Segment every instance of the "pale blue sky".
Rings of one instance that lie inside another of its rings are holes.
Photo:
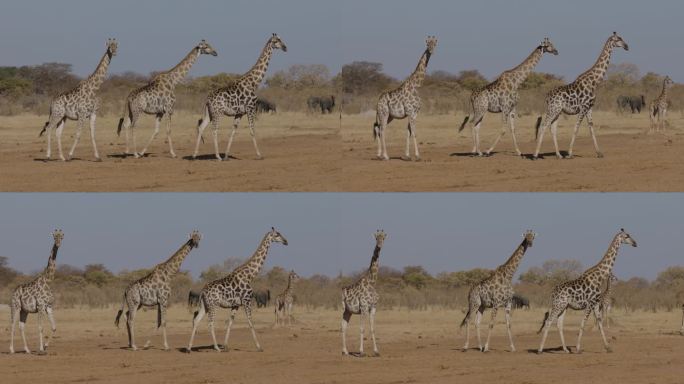
[[[636,240],[639,248],[622,248],[614,270],[621,279],[640,276],[652,279],[667,266],[683,265],[681,237],[684,232],[684,194],[490,194],[486,193],[410,194],[295,194],[281,193],[223,194],[181,193],[147,194],[6,194],[0,194],[0,255],[10,257],[10,266],[28,272],[44,268],[52,242],[50,234],[54,228],[63,228],[65,235],[58,262],[81,266],[91,263],[102,263],[114,271],[150,267],[171,255],[186,239],[189,232],[197,228],[204,236],[199,248],[191,253],[183,266],[197,276],[200,271],[231,256],[243,257],[251,255],[265,232],[273,225],[289,240],[290,246],[273,245],[265,267],[279,265],[308,276],[315,273],[333,275],[360,270],[367,267],[374,244],[371,233],[382,227],[389,235],[381,256],[381,263],[397,268],[420,263],[433,273],[483,267],[492,269],[508,257],[521,240],[525,229],[534,229],[539,235],[522,262],[521,271],[550,259],[578,259],[586,268],[601,258],[614,234],[623,226]]]
[[[244,72],[253,64],[267,37],[273,32],[279,33],[289,48],[288,53],[277,52],[272,62],[270,73],[294,64],[326,64],[335,74],[344,63],[360,60],[383,62],[387,72],[396,77],[405,77],[414,67],[424,47],[425,36],[432,33],[439,38],[439,44],[429,68],[453,71],[476,68],[490,78],[517,64],[547,35],[560,51],[560,56],[544,58],[537,69],[563,75],[570,81],[594,62],[606,38],[615,30],[630,44],[630,52],[616,52],[614,63],[628,61],[637,64],[643,72],[650,71],[671,75],[677,81],[684,82],[684,45],[680,44],[684,33],[681,25],[684,3],[679,0],[564,1],[558,0],[485,0],[474,2],[443,0],[230,0],[115,0],[3,0],[0,15],[0,65],[24,65],[55,61],[72,63],[77,74],[86,75],[93,70],[104,49],[107,37],[117,37],[120,42],[120,53],[112,64],[111,71],[117,73],[131,70],[142,73],[171,68],[203,37],[219,51],[219,57],[202,57],[190,73],[195,76],[223,72]]]

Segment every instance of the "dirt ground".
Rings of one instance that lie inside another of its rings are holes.
[[[151,349],[133,352],[125,348],[126,340],[125,327],[118,329],[112,325],[116,308],[91,310],[56,310],[58,333],[46,355],[1,352],[0,357],[0,375],[3,383],[47,382],[54,383],[94,382],[101,383],[293,383],[442,383],[465,382],[548,383],[551,378],[567,380],[580,376],[583,383],[681,383],[684,372],[684,337],[678,334],[682,312],[638,313],[612,312],[613,323],[608,333],[614,352],[604,353],[598,332],[588,325],[584,340],[585,353],[567,355],[559,351],[560,342],[555,326],[550,333],[547,344],[548,352],[540,356],[534,353],[540,339],[536,332],[542,318],[542,309],[513,311],[513,326],[518,352],[509,353],[502,316],[494,329],[491,345],[492,351],[484,354],[472,349],[465,353],[460,351],[464,338],[457,326],[464,314],[460,311],[435,310],[411,312],[404,310],[379,311],[376,326],[381,357],[343,357],[340,352],[339,313],[334,311],[296,309],[297,323],[291,327],[272,328],[272,310],[264,309],[257,310],[255,324],[264,352],[256,352],[242,312],[238,316],[231,335],[229,352],[216,353],[211,348],[205,320],[195,341],[199,349],[189,354],[184,353],[191,325],[191,313],[177,305],[169,313],[170,352],[159,349],[161,336],[154,336]],[[150,311],[138,317],[138,344],[142,345],[151,331],[155,315]],[[566,339],[574,348],[580,314],[573,313],[566,316]],[[353,317],[348,336],[350,351],[358,351],[358,317]],[[28,318],[27,333],[32,348],[37,349],[36,316]],[[3,351],[7,351],[9,335],[7,326],[3,326],[0,336]],[[222,313],[218,340],[224,339],[223,320],[228,314]],[[0,309],[0,317],[9,318],[7,310]],[[367,338],[366,351],[372,350]],[[471,346],[477,344],[473,335]],[[22,350],[20,338],[17,350]]]
[[[174,118],[173,139],[179,159],[169,158],[163,130],[150,148],[151,154],[144,159],[122,158],[123,139],[115,136],[116,117],[106,117],[99,120],[97,135],[104,162],[93,162],[88,132],[84,132],[74,161],[65,164],[59,161],[44,162],[46,140],[37,136],[45,120],[44,116],[0,117],[0,191],[360,191],[684,191],[684,162],[680,161],[684,148],[684,117],[678,112],[670,114],[670,129],[664,134],[645,135],[643,130],[649,126],[647,114],[618,116],[609,112],[593,114],[604,159],[596,158],[586,124],[581,128],[573,160],[557,160],[552,154],[553,146],[548,132],[541,150],[546,159],[535,161],[515,157],[510,135],[504,136],[493,156],[486,158],[470,158],[471,140],[469,127],[458,135],[457,128],[464,114],[419,117],[417,128],[422,158],[419,162],[401,162],[406,131],[406,121],[393,121],[388,131],[388,148],[392,161],[386,162],[373,160],[376,148],[372,136],[372,114],[343,116],[341,129],[338,115],[313,116],[293,113],[261,116],[257,124],[257,133],[264,160],[257,162],[245,122],[241,123],[232,152],[238,159],[220,163],[213,160],[211,136],[208,130],[200,152],[202,161],[184,159],[194,148],[196,116],[180,115]],[[533,130],[535,116],[523,116],[516,123],[521,150],[528,155],[534,151]],[[502,123],[499,115],[488,115],[481,132],[482,148],[488,148]],[[560,121],[559,138],[561,150],[566,150],[575,119],[571,117]],[[142,146],[152,133],[153,119],[146,117],[137,129],[138,144]],[[220,149],[224,151],[231,122],[226,118],[222,122]],[[75,126],[71,121],[65,130],[64,148],[69,149]]]

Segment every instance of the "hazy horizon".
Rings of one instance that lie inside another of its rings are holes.
[[[419,2],[379,0],[375,1],[348,0],[344,2],[301,0],[282,2],[271,0],[222,2],[217,0],[179,1],[151,0],[143,2],[128,0],[113,2],[77,0],[8,0],[0,14],[0,34],[12,37],[0,40],[0,50],[12,53],[1,56],[0,66],[35,65],[50,62],[71,63],[77,76],[85,76],[93,71],[104,50],[107,37],[116,37],[120,42],[119,53],[110,66],[110,74],[131,71],[143,74],[171,68],[201,39],[206,39],[219,53],[218,57],[201,57],[189,73],[193,77],[223,72],[243,73],[253,65],[266,40],[272,32],[278,33],[288,46],[288,53],[275,52],[267,76],[296,64],[325,64],[334,75],[344,64],[359,60],[383,62],[385,72],[401,80],[413,70],[424,48],[426,35],[437,35],[439,43],[428,70],[444,70],[455,73],[462,70],[477,69],[490,79],[521,62],[544,37],[549,37],[560,52],[559,56],[547,56],[542,59],[536,70],[560,75],[569,81],[593,64],[608,36],[615,30],[629,43],[630,51],[615,52],[612,63],[630,62],[636,64],[644,75],[648,71],[670,75],[675,81],[684,82],[684,69],[679,65],[684,59],[684,49],[679,40],[681,36],[678,19],[684,12],[684,3],[673,0],[661,0],[656,8],[650,3],[634,0],[625,0],[618,5],[582,0],[573,2],[526,0],[515,2],[491,0],[461,4],[452,1],[430,0]]]
[[[295,270],[301,275],[350,273],[367,268],[374,244],[372,233],[382,227],[388,234],[380,264],[396,268],[411,265],[422,265],[431,273],[479,268],[495,268],[511,255],[525,230],[532,229],[539,235],[523,260],[519,272],[552,259],[577,259],[586,269],[602,257],[614,235],[622,226],[637,240],[639,248],[622,247],[614,271],[621,280],[636,276],[652,279],[668,266],[682,265],[680,239],[683,228],[684,197],[672,194],[429,194],[245,194],[241,193],[225,194],[4,194],[0,195],[0,208],[4,214],[0,218],[1,255],[8,257],[10,266],[26,273],[44,269],[52,242],[51,233],[54,228],[64,229],[65,237],[57,262],[77,266],[101,263],[114,272],[151,267],[167,258],[186,240],[193,229],[199,229],[203,235],[200,247],[189,255],[182,266],[195,276],[212,264],[222,263],[228,257],[250,257],[267,230],[274,225],[290,241],[289,247],[276,244],[270,250],[265,269],[276,265]]]

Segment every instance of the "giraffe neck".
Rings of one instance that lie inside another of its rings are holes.
[[[601,282],[611,274],[614,264],[621,242],[620,233],[614,237],[611,243],[603,257],[596,265],[586,271],[583,275],[583,277],[593,276],[597,276]]]
[[[288,280],[288,284],[286,290],[285,289],[286,294],[290,294],[292,291],[294,287],[293,277],[291,275]]]
[[[593,66],[580,77],[589,79],[589,84],[586,84],[592,88],[590,89],[595,89],[602,80],[603,80],[610,62],[611,56],[613,49],[611,45],[609,39],[605,44],[597,60]]]
[[[412,91],[416,89],[421,86],[424,80],[427,68],[431,53],[426,49],[420,59],[415,70],[409,77],[404,84],[404,86],[407,90]]]
[[[85,80],[84,85],[89,92],[96,92],[100,87],[104,81],[107,73],[108,67],[111,61],[112,56],[108,49],[103,56],[95,70],[89,77]]]
[[[158,266],[157,271],[162,274],[166,278],[170,278],[174,276],[179,270],[182,264],[182,263],[193,247],[192,244],[192,238],[184,244],[166,261]]]
[[[527,238],[525,238],[505,263],[498,268],[504,275],[508,280],[512,280],[513,276],[517,270],[518,267],[529,245]]]
[[[198,58],[200,54],[199,48],[195,47],[173,68],[167,72],[165,74],[172,86],[174,86],[184,79],[187,74],[191,68]]]
[[[270,39],[269,39],[263,49],[256,63],[248,72],[244,74],[240,80],[240,83],[247,88],[253,91],[257,88],[263,79],[267,70],[273,52],[273,48]]]
[[[368,272],[368,280],[372,285],[377,281],[379,266],[379,258],[381,247],[376,245],[373,253],[370,266]]]
[[[536,66],[540,60],[543,55],[543,51],[541,46],[539,46],[520,64],[514,68],[510,71],[511,75],[512,84],[515,90],[523,83],[531,72]]]
[[[663,84],[663,86],[661,94],[659,98],[661,99],[665,99],[667,96],[669,88],[667,81],[664,81]]]
[[[271,234],[269,233],[265,235],[258,247],[254,253],[243,266],[245,268],[246,276],[249,281],[253,280],[260,271],[264,263],[270,247],[271,243]]]
[[[604,293],[603,293],[606,298],[610,296],[612,292],[612,279],[609,278],[607,282],[607,285],[605,290]]]
[[[56,268],[56,259],[59,247],[55,244],[54,244],[49,258],[48,263],[41,276],[46,282],[52,281],[54,279]]]

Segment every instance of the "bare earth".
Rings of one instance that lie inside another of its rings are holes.
[[[0,377],[3,383],[49,382],[54,383],[92,382],[103,383],[293,383],[452,383],[456,382],[525,383],[548,383],[551,378],[570,380],[580,377],[583,383],[681,383],[684,372],[684,337],[678,334],[681,312],[639,313],[613,312],[614,323],[608,331],[614,353],[603,352],[599,333],[589,325],[584,339],[585,353],[566,355],[558,350],[560,343],[555,326],[550,333],[547,347],[550,352],[540,356],[532,351],[538,347],[539,337],[536,332],[542,318],[542,309],[514,311],[513,321],[517,352],[509,353],[503,318],[498,322],[492,337],[491,352],[484,354],[472,349],[466,353],[459,351],[464,338],[456,326],[464,316],[461,311],[434,310],[411,312],[404,310],[378,311],[377,327],[381,357],[343,357],[340,352],[339,312],[296,310],[297,324],[290,327],[272,329],[272,309],[261,309],[256,312],[256,327],[264,352],[256,352],[242,312],[238,315],[230,341],[230,352],[217,353],[210,349],[210,338],[204,320],[196,344],[200,349],[189,354],[184,353],[191,325],[191,314],[179,306],[171,309],[169,321],[171,351],[159,350],[160,336],[154,336],[151,349],[134,352],[126,349],[125,327],[117,330],[112,323],[116,310],[57,310],[58,334],[46,355],[1,352],[0,357]],[[138,344],[142,345],[151,331],[155,315],[150,311],[138,317]],[[566,317],[566,338],[571,346],[575,344],[579,314],[573,313]],[[358,317],[353,317],[348,337],[351,352],[358,349]],[[27,332],[32,349],[37,350],[36,317],[29,317]],[[0,341],[5,352],[8,344],[8,329],[3,326]],[[218,339],[224,339],[223,321],[219,321]],[[0,310],[1,318],[9,318],[8,310]],[[370,351],[370,340],[366,340],[366,351]],[[470,345],[477,345],[474,335]],[[18,350],[22,350],[20,338]]]
[[[202,161],[191,161],[186,158],[194,148],[196,116],[184,115],[174,117],[173,140],[179,159],[170,159],[164,139],[164,127],[150,149],[151,155],[143,159],[121,158],[123,139],[115,136],[116,117],[99,118],[97,136],[104,163],[93,162],[88,132],[83,133],[76,155],[78,159],[68,163],[58,161],[44,162],[46,139],[37,137],[46,117],[26,116],[0,118],[0,191],[367,191],[684,191],[684,162],[680,159],[684,149],[684,116],[671,112],[668,133],[648,135],[643,132],[649,125],[647,114],[619,116],[608,112],[593,114],[604,159],[596,158],[586,124],[582,126],[575,148],[575,160],[557,160],[552,154],[553,145],[548,131],[542,149],[545,159],[536,161],[515,157],[509,133],[503,138],[493,156],[486,158],[470,158],[471,142],[469,127],[460,134],[456,131],[464,115],[420,116],[417,129],[422,158],[420,162],[406,162],[398,159],[403,153],[407,120],[393,121],[388,130],[388,146],[392,160],[388,162],[376,161],[372,129],[374,118],[371,114],[343,116],[342,129],[337,115],[315,116],[291,113],[261,116],[257,123],[257,134],[265,161],[256,161],[245,120],[239,129],[232,152],[238,159],[221,163],[214,161],[210,129],[204,132],[206,141],[201,148]],[[521,150],[528,155],[534,151],[533,132],[535,116],[523,116],[516,123]],[[481,134],[482,149],[487,150],[502,124],[499,115],[487,115]],[[575,117],[560,121],[559,140],[562,151],[566,151]],[[152,130],[152,118],[146,117],[137,129],[139,149],[147,142]],[[220,149],[224,151],[231,122],[226,118],[222,121]],[[70,121],[65,129],[64,146],[68,152],[75,127]]]

